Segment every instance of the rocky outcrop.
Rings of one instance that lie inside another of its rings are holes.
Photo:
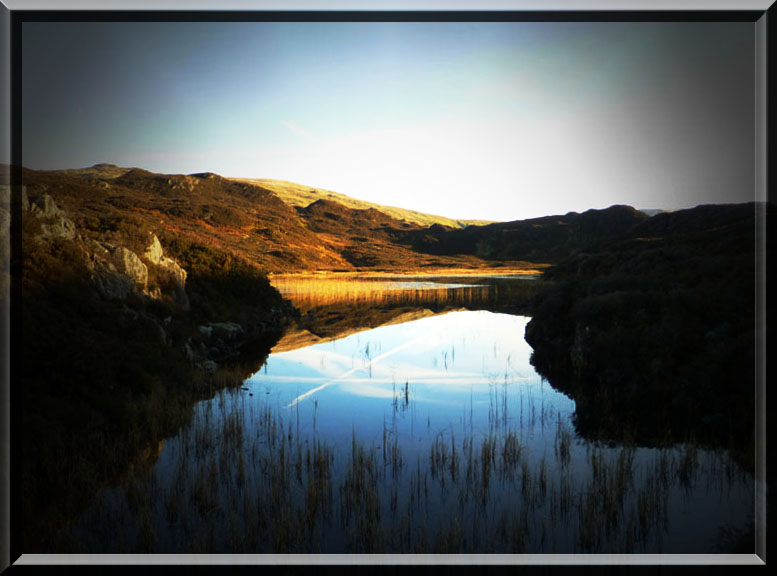
[[[46,219],[60,217],[64,213],[60,210],[51,196],[47,194],[44,194],[29,203],[29,207],[31,214],[40,219]],[[23,191],[23,196],[26,196],[26,191]],[[26,203],[23,199],[23,205]]]
[[[27,196],[26,190],[23,186],[22,191],[22,207],[23,213],[29,212],[33,216],[42,221],[40,227],[40,234],[36,235],[36,240],[52,240],[59,239],[72,240],[76,238],[76,227],[73,221],[65,217],[64,213],[56,204],[53,198],[49,194],[44,194],[31,200]]]
[[[175,299],[184,310],[188,310],[190,305],[185,289],[187,273],[175,260],[165,256],[160,242],[156,235],[152,233],[152,240],[143,256],[151,263],[159,267],[172,281]],[[151,295],[158,298],[161,294],[161,289],[158,293],[152,293]]]
[[[113,245],[106,242],[91,241],[87,249],[87,255],[90,260],[90,267],[93,273],[92,279],[102,293],[106,296],[113,299],[126,299],[132,291],[139,294],[146,294],[148,287],[148,268],[135,253],[123,247]]]
[[[152,233],[150,243],[142,257],[126,247],[109,242],[83,238],[78,235],[75,223],[66,216],[49,194],[43,193],[31,198],[23,186],[22,191],[22,209],[25,216],[33,216],[39,223],[39,231],[32,237],[37,241],[53,241],[57,240],[76,241],[81,248],[93,282],[101,293],[108,298],[122,300],[133,294],[158,299],[168,296],[184,310],[189,310],[190,304],[185,289],[187,273],[176,261],[166,256],[156,235]],[[5,218],[0,217],[0,226],[5,226]],[[154,269],[151,275],[150,267]]]
[[[50,224],[41,224],[41,234],[44,239],[53,239],[60,238],[68,240],[73,240],[76,236],[76,226],[72,221],[64,217],[58,217]]]
[[[153,240],[141,259],[135,252],[121,246],[117,246],[104,242],[93,241],[88,251],[94,274],[93,279],[102,293],[111,298],[123,299],[134,293],[156,299],[161,299],[168,295],[184,310],[189,310],[190,304],[185,289],[187,273],[176,261],[165,256],[157,237],[152,234]],[[150,279],[152,275],[150,268],[154,269],[156,280],[152,283]],[[168,288],[170,293],[165,293]]]

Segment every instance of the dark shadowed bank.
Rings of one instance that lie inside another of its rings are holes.
[[[756,338],[763,335],[763,325],[755,318],[756,259],[764,256],[756,242],[756,223],[768,217],[763,204],[706,206],[657,215],[633,227],[624,238],[575,253],[544,274],[551,287],[534,306],[533,317],[526,330],[526,338],[534,350],[532,363],[556,388],[575,398],[577,431],[587,437],[661,445],[683,441],[728,448],[748,470],[753,467],[755,364]],[[774,217],[773,207],[768,207],[770,220]]]
[[[264,274],[245,261],[203,244],[178,241],[162,246],[155,234],[143,225],[124,218],[105,219],[87,227],[73,222],[48,194],[25,195],[23,226],[23,321],[21,366],[23,402],[23,550],[30,551],[61,549],[63,528],[100,488],[130,475],[155,460],[162,440],[190,420],[193,403],[211,396],[221,387],[237,385],[260,366],[289,318],[295,310],[270,286]]]

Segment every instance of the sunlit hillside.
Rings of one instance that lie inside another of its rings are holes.
[[[407,233],[425,230],[424,226],[396,218],[377,208],[357,209],[338,201],[320,199],[302,208],[290,204],[269,188],[250,181],[238,181],[210,173],[185,174],[158,174],[137,168],[124,168],[109,164],[98,164],[91,167],[59,171],[24,171],[23,180],[31,197],[49,193],[61,208],[73,215],[76,226],[97,234],[134,221],[157,234],[161,242],[178,258],[198,247],[207,246],[249,262],[267,272],[386,270],[429,270],[441,268],[528,267],[524,262],[489,263],[476,256],[444,256],[417,252],[408,244]]]
[[[339,193],[285,181],[269,179],[252,179],[230,178],[233,180],[255,184],[273,192],[282,200],[292,206],[305,207],[320,199],[330,200],[344,205],[349,208],[363,210],[371,208],[376,209],[396,219],[418,224],[424,226],[429,226],[436,224],[457,228],[461,228],[472,225],[481,225],[490,223],[490,221],[480,220],[458,220],[395,207],[380,205],[356,199]]]
[[[460,220],[394,207],[377,204],[356,199],[340,193],[286,181],[271,179],[230,178],[225,179],[258,186],[270,191],[280,198],[283,202],[293,207],[306,207],[315,202],[322,199],[333,201],[352,209],[363,210],[371,208],[376,209],[396,219],[424,226],[438,224],[455,228],[462,228],[473,225],[484,225],[492,222],[484,220]],[[72,176],[87,178],[118,179],[132,169],[121,167],[110,164],[102,163],[87,168],[63,170],[59,172]]]

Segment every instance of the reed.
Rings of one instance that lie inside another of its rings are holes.
[[[739,476],[727,473],[727,459],[708,457],[697,447],[662,450],[645,459],[633,445],[616,449],[589,443],[585,449],[573,443],[573,433],[549,407],[537,406],[538,421],[556,419],[556,430],[545,451],[537,452],[521,438],[521,430],[502,424],[481,436],[446,430],[433,435],[421,449],[405,443],[401,430],[385,421],[372,442],[352,431],[349,446],[332,446],[299,412],[272,405],[270,399],[249,409],[231,392],[199,408],[191,430],[166,445],[173,457],[169,477],[148,474],[127,485],[123,509],[106,500],[96,522],[101,532],[113,534],[114,542],[125,541],[131,551],[160,552],[233,552],[268,553],[355,552],[409,553],[428,552],[476,553],[575,552],[639,552],[659,550],[670,519],[669,494],[705,487],[725,493]],[[706,482],[708,477],[721,478],[720,486]],[[202,441],[211,448],[207,451],[197,446]]]

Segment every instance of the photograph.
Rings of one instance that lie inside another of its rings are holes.
[[[766,527],[764,425],[766,222],[776,215],[766,193],[765,15],[759,11],[643,12],[113,12],[10,11],[11,153],[1,164],[2,299],[10,303],[12,484],[21,522],[11,533],[22,558],[152,555],[243,555],[257,562],[315,563],[339,558],[380,563],[542,562],[542,558],[702,559],[761,565]]]

